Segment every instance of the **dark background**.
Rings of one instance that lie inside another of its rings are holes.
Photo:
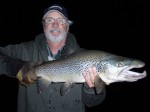
[[[150,110],[149,107],[150,96],[149,87],[150,82],[149,77],[150,60],[149,56],[149,49],[150,23],[150,2],[143,0],[138,0],[134,1],[130,0],[115,0],[111,1],[103,0],[90,0],[88,1],[76,0],[19,0],[21,1],[14,0],[0,0],[0,15],[1,13],[0,22],[0,46],[5,46],[9,44],[16,44],[22,42],[29,41],[34,39],[36,35],[42,32],[42,28],[41,19],[42,18],[44,9],[50,4],[55,3],[59,3],[63,5],[67,8],[69,15],[70,20],[74,20],[74,24],[70,28],[70,32],[74,33],[76,37],[78,42],[83,48],[90,49],[94,49],[101,50],[114,53],[119,55],[136,58],[143,60],[147,64],[144,68],[148,73],[147,77],[136,82],[129,83],[129,82],[114,83],[108,86],[106,86],[107,94],[105,101],[101,104],[95,107],[87,109],[88,112],[104,112],[109,110],[114,111],[120,111],[141,110],[145,112],[145,110]],[[9,111],[16,112],[17,102],[17,94],[18,84],[17,80],[6,76],[1,75],[0,78],[0,108],[5,112]]]

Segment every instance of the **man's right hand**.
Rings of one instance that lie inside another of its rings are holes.
[[[36,76],[34,68],[35,64],[27,62],[25,62],[25,63],[22,68],[21,68],[17,74],[17,76],[16,76],[20,83],[21,84],[27,86],[36,82],[37,78],[37,76]]]
[[[3,54],[0,50],[0,62],[1,66],[0,64],[2,70],[1,73],[4,74],[8,75],[9,76],[16,77],[22,85],[27,85],[25,86],[32,84],[37,80],[37,76],[36,76],[34,67],[43,63],[44,62],[40,61],[37,63],[32,63],[28,61],[24,61],[21,59],[11,57],[5,54]]]

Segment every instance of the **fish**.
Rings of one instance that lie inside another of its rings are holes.
[[[146,77],[147,73],[146,70],[142,70],[142,72],[137,71],[132,69],[134,68],[139,69],[144,67],[145,66],[145,62],[141,61],[141,60],[118,55],[108,52],[97,50],[85,50],[81,51],[75,52],[70,55],[60,59],[47,62],[45,62],[35,67],[35,73],[38,78],[37,84],[39,93],[41,93],[52,83],[59,83],[59,82],[63,83],[60,89],[61,96],[62,95],[64,95],[68,93],[72,87],[74,83],[85,83],[85,79],[82,74],[83,74],[83,72],[88,70],[88,68],[93,66],[96,67],[97,73],[97,74],[94,81],[96,93],[99,94],[102,90],[102,86],[103,84],[108,85],[115,82],[134,82],[145,77]]]

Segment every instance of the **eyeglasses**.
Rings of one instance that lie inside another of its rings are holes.
[[[55,20],[59,23],[57,24],[61,24],[61,25],[66,23],[66,19],[62,18],[59,18],[55,19],[51,17],[48,17],[44,19],[44,22],[48,24],[52,24],[56,21]]]

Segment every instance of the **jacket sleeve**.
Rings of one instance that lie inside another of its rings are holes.
[[[93,88],[89,88],[88,86],[84,84],[83,89],[83,95],[82,93],[83,97],[82,95],[83,101],[83,102],[87,107],[91,107],[101,104],[104,100],[106,95],[105,84],[103,87],[103,91],[102,89],[101,93],[97,94],[96,93],[94,89]]]
[[[30,42],[25,42],[18,44],[11,45],[11,44],[4,47],[0,47],[0,75],[2,75],[15,76],[19,69],[24,65],[25,61],[29,61],[32,62],[33,58],[35,59],[35,58],[37,59],[37,57],[36,58],[37,54],[37,51],[35,47],[34,41],[28,41]],[[35,56],[32,55],[32,54],[36,54],[35,55]]]
[[[26,61],[20,60],[22,59],[13,58],[9,56],[5,55],[1,52],[0,53],[0,74],[4,74],[9,76],[16,77],[16,75],[20,69],[21,69],[25,62]]]

